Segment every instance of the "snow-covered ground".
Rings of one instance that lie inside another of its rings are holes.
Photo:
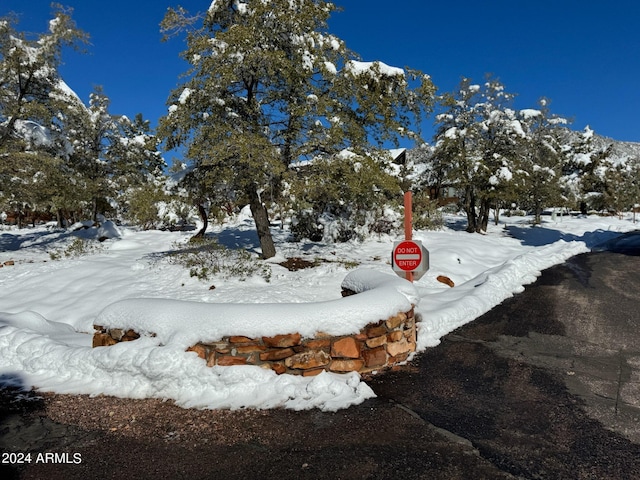
[[[151,397],[173,400],[181,406],[199,408],[275,408],[338,410],[376,395],[356,373],[342,375],[326,373],[310,378],[282,374],[252,366],[208,367],[194,352],[185,352],[185,346],[195,338],[184,334],[187,323],[198,329],[198,336],[234,333],[254,336],[279,334],[279,318],[288,332],[292,318],[300,318],[300,332],[326,331],[340,333],[359,328],[359,322],[340,318],[340,309],[336,309],[343,281],[357,266],[359,281],[379,282],[381,273],[389,275],[390,287],[378,296],[381,301],[401,304],[414,294],[419,298],[417,312],[422,318],[418,334],[418,351],[435,346],[443,335],[474,319],[534,281],[541,271],[639,226],[629,218],[603,217],[544,217],[543,226],[530,227],[530,217],[505,217],[499,226],[491,225],[486,236],[462,232],[463,218],[450,216],[443,231],[416,231],[413,239],[422,241],[430,253],[430,271],[410,288],[399,287],[389,263],[394,237],[371,238],[365,242],[327,245],[309,242],[290,243],[286,231],[274,229],[279,255],[270,261],[272,273],[269,282],[258,275],[245,280],[217,277],[205,282],[190,276],[188,269],[165,260],[162,254],[174,249],[176,242],[186,241],[192,233],[147,231],[120,228],[120,238],[109,239],[91,254],[53,260],[49,252],[61,252],[78,235],[92,235],[91,229],[73,234],[45,226],[20,230],[0,226],[0,264],[12,260],[15,264],[0,269],[0,381],[53,392],[142,398]],[[94,323],[124,323],[138,328],[155,317],[158,336],[106,347],[91,348]],[[258,242],[251,219],[246,214],[210,231],[224,245],[256,252]],[[276,263],[289,257],[301,257],[317,263],[316,267],[291,272]],[[361,322],[369,321],[371,296],[351,300],[350,309],[361,313]],[[456,283],[453,289],[435,280],[438,275],[446,275]]]

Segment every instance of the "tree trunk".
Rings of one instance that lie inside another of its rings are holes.
[[[257,191],[254,187],[250,187],[248,192],[250,209],[255,223],[260,244],[262,251],[262,258],[267,259],[273,257],[276,253],[275,247],[270,230],[270,224],[266,208],[261,201]]]
[[[465,190],[464,207],[467,217],[468,224],[466,230],[468,233],[472,233],[476,232],[477,224],[477,217],[475,209],[475,196],[472,187],[467,187]]]
[[[542,223],[541,220],[542,206],[542,202],[537,199],[535,199],[534,204],[534,224],[538,225]]]
[[[478,217],[477,229],[476,230],[477,233],[486,232],[488,227],[489,215],[490,207],[490,203],[488,199],[482,199],[480,203],[480,211]]]
[[[92,218],[93,222],[97,222],[98,208],[98,198],[96,197],[94,197],[92,201]]]
[[[61,208],[56,210],[57,228],[64,228],[63,221],[63,216]]]
[[[494,211],[494,223],[496,226],[499,225],[500,215],[500,202],[496,202],[495,208]]]
[[[203,238],[205,237],[205,233],[208,227],[208,215],[207,211],[202,203],[197,203],[197,207],[199,215],[203,223],[203,227],[191,238],[196,239]]]

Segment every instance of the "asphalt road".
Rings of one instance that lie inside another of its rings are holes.
[[[606,252],[581,255],[544,272],[536,283],[473,322],[445,337],[441,345],[426,352],[414,364],[415,371],[394,372],[376,379],[372,386],[380,398],[389,398],[409,408],[427,421],[470,441],[482,457],[500,470],[520,478],[569,479],[639,479],[640,472],[640,257]]]
[[[49,419],[36,402],[15,402],[15,396],[5,389],[0,398],[0,453],[9,454],[18,448],[32,452],[79,452],[84,460],[79,464],[0,465],[1,478],[87,478],[370,479],[640,479],[640,255],[628,250],[626,254],[606,252],[581,255],[544,272],[537,282],[475,321],[446,336],[440,345],[417,356],[409,365],[372,377],[368,382],[379,397],[338,413],[270,411],[260,415],[258,424],[252,424],[250,438],[232,443],[179,442],[157,437],[131,439],[98,429],[88,430]]]

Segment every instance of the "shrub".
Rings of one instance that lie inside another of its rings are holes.
[[[169,254],[170,263],[181,265],[189,269],[190,275],[201,280],[208,280],[213,276],[219,275],[223,278],[236,278],[243,280],[256,275],[261,277],[267,281],[271,279],[271,266],[255,259],[248,251],[230,249],[209,238],[195,238],[185,244],[177,245],[175,251]]]
[[[102,250],[102,246],[94,241],[76,237],[73,241],[64,248],[56,249],[49,251],[50,260],[60,260],[63,258],[75,258],[100,252]]]

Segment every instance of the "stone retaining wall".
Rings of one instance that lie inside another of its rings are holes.
[[[404,361],[416,350],[416,327],[413,309],[407,312],[401,312],[390,318],[368,325],[356,334],[336,337],[320,333],[312,338],[302,338],[299,333],[286,334],[269,337],[252,338],[241,336],[224,337],[220,341],[198,343],[186,350],[194,352],[210,366],[255,365],[271,369],[278,373],[300,374],[306,376],[315,375],[325,370],[340,373],[355,371],[364,373],[382,369]],[[112,345],[124,341],[132,341],[140,336],[132,330],[110,329],[94,326],[96,330],[93,340],[93,347]]]

